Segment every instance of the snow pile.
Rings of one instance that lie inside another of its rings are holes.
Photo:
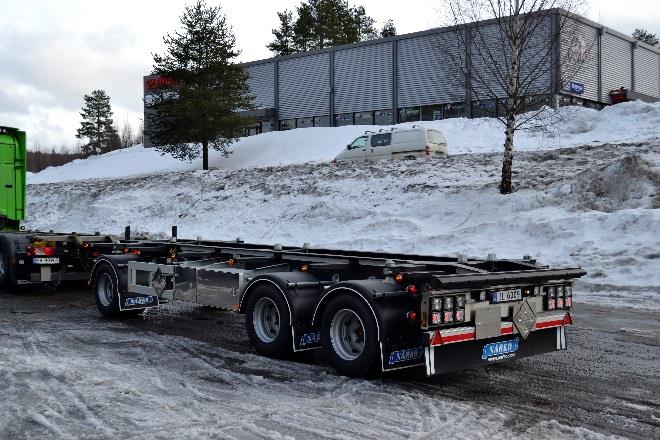
[[[519,151],[530,151],[568,147],[577,145],[628,142],[660,138],[660,103],[650,104],[637,101],[617,105],[598,111],[581,107],[564,107],[556,111],[548,109],[543,116],[549,128],[522,131],[517,134],[515,148]],[[335,128],[308,128],[282,132],[273,132],[241,139],[231,147],[233,152],[228,158],[222,157],[218,152],[212,151],[210,157],[210,167],[228,170],[331,160],[354,139],[368,130],[390,129],[382,126],[348,126]],[[150,174],[197,170],[201,168],[201,159],[191,163],[181,162],[168,155],[162,156],[155,150],[137,146],[84,160],[78,160],[63,166],[49,168],[28,178],[29,183],[44,183],[95,178],[114,178]],[[440,129],[446,134],[450,154],[500,152],[504,139],[503,127],[500,122],[493,118],[471,119],[458,118],[439,121],[401,124],[396,127],[418,125]]]
[[[496,189],[502,163],[500,153],[456,155],[432,160],[371,162],[340,164],[316,163],[229,171],[191,172],[109,181],[89,181],[28,186],[28,228],[67,231],[102,231],[119,235],[127,224],[135,231],[165,237],[173,224],[178,225],[181,236],[232,240],[238,236],[249,242],[292,245],[310,242],[312,246],[439,255],[460,253],[483,258],[490,252],[504,258],[519,258],[529,253],[548,265],[582,266],[590,273],[578,288],[580,299],[660,309],[660,277],[658,270],[660,239],[660,142],[596,146],[518,153],[515,164],[515,194],[501,197]]]

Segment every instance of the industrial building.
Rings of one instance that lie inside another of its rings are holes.
[[[495,45],[498,26],[493,20],[457,27],[438,28],[425,31],[251,62],[243,64],[250,76],[250,85],[258,110],[250,112],[257,122],[248,129],[248,134],[307,127],[325,127],[357,124],[382,125],[413,121],[501,114],[501,100],[485,99],[486,93],[480,95],[477,87],[457,78],[448,67],[459,58],[468,65],[467,74],[484,79],[489,71],[485,57],[480,55],[473,35],[478,28],[481,44],[491,44],[482,37],[491,34]],[[548,66],[547,72],[536,79],[538,94],[547,97],[547,102],[529,101],[530,105],[582,105],[599,108],[610,103],[610,91],[624,88],[630,97],[652,101],[660,99],[660,50],[584,18],[556,9],[546,16],[534,35],[535,45],[552,45],[542,63]],[[455,59],[448,59],[439,42],[458,41],[459,37],[467,49]],[[145,76],[145,100],[153,88],[162,85],[159,78]],[[579,69],[571,73],[568,64],[580,65]],[[571,39],[558,34],[570,31]],[[503,90],[498,90],[497,97],[505,97]],[[144,131],[148,138],[148,125]]]

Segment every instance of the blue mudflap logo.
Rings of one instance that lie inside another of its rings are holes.
[[[144,306],[152,304],[154,301],[154,297],[150,296],[145,296],[147,297],[130,297],[125,299],[125,307],[138,306]]]
[[[315,332],[317,333],[310,333],[304,334],[301,336],[300,343],[301,346],[304,346],[312,344],[320,343],[321,339],[320,332]]]
[[[424,355],[424,347],[418,347],[417,348],[407,349],[395,351],[390,354],[389,359],[389,364],[394,365],[399,363],[417,360],[422,359]]]
[[[513,357],[519,346],[519,337],[511,340],[497,342],[488,344],[483,347],[482,356],[482,360],[498,360]]]

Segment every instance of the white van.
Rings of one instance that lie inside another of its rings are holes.
[[[393,129],[389,131],[367,132],[353,141],[336,157],[334,161],[347,161],[391,158],[396,159],[412,159],[420,157],[428,157],[448,154],[446,139],[440,130],[420,127],[413,127],[404,129]]]

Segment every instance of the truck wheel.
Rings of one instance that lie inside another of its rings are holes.
[[[5,287],[9,285],[10,273],[10,264],[7,251],[4,246],[0,246],[0,287]]]
[[[334,368],[341,374],[353,377],[363,377],[371,370],[379,356],[377,326],[373,313],[363,300],[352,295],[341,295],[331,300],[324,311],[321,324],[321,340],[326,354]]]
[[[95,274],[93,286],[97,308],[104,317],[113,319],[134,317],[141,314],[143,310],[138,310],[120,311],[119,306],[119,296],[117,284],[117,277],[115,272],[108,264],[103,264]]]
[[[292,340],[289,310],[282,293],[273,287],[266,285],[260,285],[255,287],[248,299],[246,307],[246,329],[251,343],[260,354],[273,357],[284,357],[292,352]]]

